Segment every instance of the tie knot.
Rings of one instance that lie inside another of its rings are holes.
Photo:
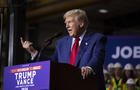
[[[75,40],[75,42],[79,42],[80,38],[78,37],[76,37]]]

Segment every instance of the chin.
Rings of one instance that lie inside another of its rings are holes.
[[[70,37],[73,37],[75,35],[69,34]]]

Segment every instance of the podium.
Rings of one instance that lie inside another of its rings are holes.
[[[11,66],[9,67],[5,67],[4,74],[4,89],[2,90],[98,90],[98,80],[97,76],[93,75],[92,75],[85,79],[82,79],[81,72],[79,68],[71,66],[72,65],[67,64],[50,62],[51,61],[42,61],[40,62],[32,63],[20,65]]]

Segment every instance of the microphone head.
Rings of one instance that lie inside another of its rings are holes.
[[[64,32],[58,32],[56,33],[55,33],[54,37],[58,37],[64,34],[62,33]]]
[[[53,39],[62,35],[63,35],[63,32],[58,32],[56,33],[52,36],[46,40],[43,41],[46,42],[53,40]]]

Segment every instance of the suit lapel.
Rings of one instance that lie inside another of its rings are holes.
[[[67,63],[69,63],[69,61],[71,50],[72,38],[70,37],[68,37],[67,40],[66,44],[65,42],[66,46],[66,47],[68,51],[66,52],[67,54],[65,55],[68,55],[67,59]]]
[[[75,66],[78,66],[80,62],[82,57],[87,49],[90,43],[89,41],[90,37],[91,36],[87,33],[89,32],[86,32],[85,36],[84,36],[79,48],[76,59],[75,64]]]

